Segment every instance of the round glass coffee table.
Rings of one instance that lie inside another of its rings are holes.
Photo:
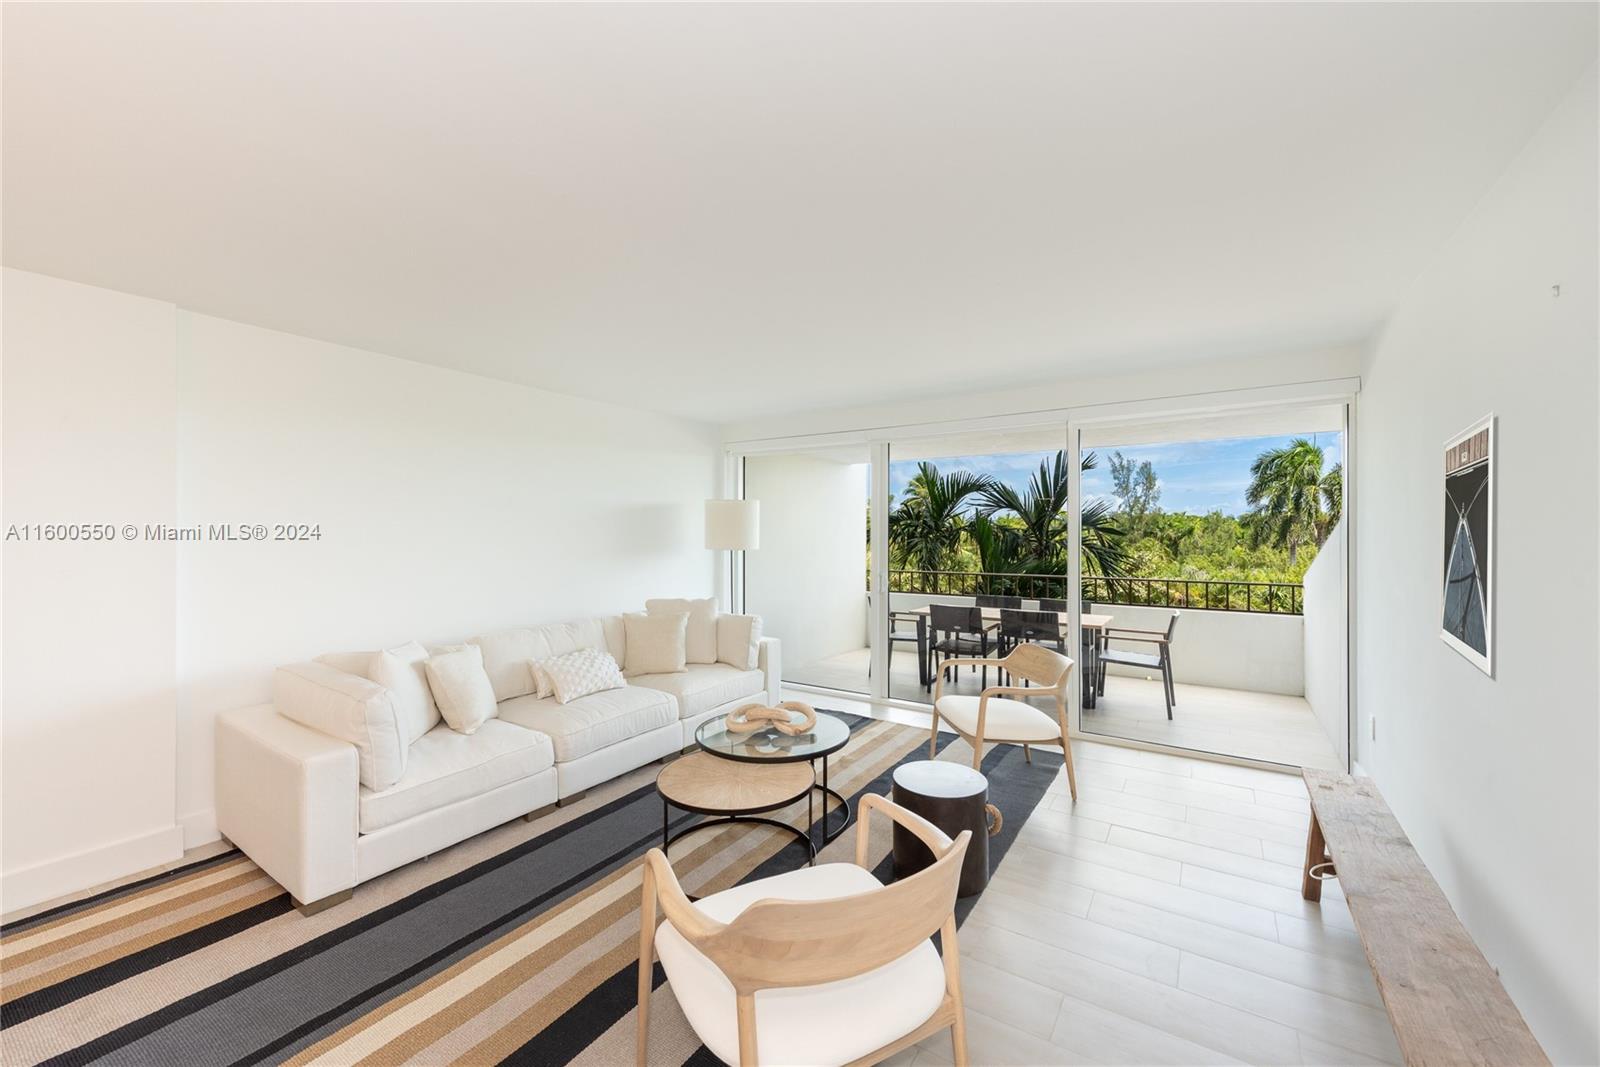
[[[823,712],[817,712],[815,725],[805,733],[791,736],[770,727],[748,732],[731,732],[726,729],[726,716],[716,716],[701,724],[696,731],[696,739],[704,752],[714,757],[743,763],[772,765],[804,762],[813,765],[820,759],[822,771],[814,787],[823,793],[822,841],[824,845],[835,839],[850,825],[852,815],[848,800],[828,786],[828,756],[844,747],[851,738],[850,727],[841,719]],[[833,813],[829,809],[829,797],[836,801],[844,816],[837,826],[831,825]],[[791,722],[803,722],[803,715],[791,711]]]

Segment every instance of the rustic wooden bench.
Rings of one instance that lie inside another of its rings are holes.
[[[1489,1067],[1520,1067],[1550,1063],[1493,970],[1468,934],[1370,779],[1309,769],[1303,772],[1312,807],[1302,888],[1305,900],[1320,901],[1322,877],[1338,878],[1407,1065],[1485,1065]]]

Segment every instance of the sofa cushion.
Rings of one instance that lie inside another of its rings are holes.
[[[763,698],[766,680],[760,670],[743,670],[721,663],[715,664],[690,664],[685,672],[641,675],[630,679],[631,685],[646,687],[672,694],[677,700],[681,718],[691,718],[740,697]]]
[[[686,661],[690,663],[715,663],[718,659],[718,612],[715,598],[698,599],[650,599],[645,602],[646,614],[651,615],[687,614],[688,618],[685,639]]]
[[[553,743],[556,762],[569,762],[616,743],[678,721],[677,709],[671,697],[658,689],[630,685],[585,696],[563,705],[550,698],[523,696],[501,703],[498,714],[499,719],[547,735]]]
[[[367,834],[421,814],[483,794],[550,768],[554,761],[550,739],[538,733],[492,719],[483,723],[473,734],[462,734],[441,723],[409,748],[406,773],[396,783],[385,790],[359,789],[359,830]]]
[[[543,626],[508,629],[481,634],[470,639],[467,643],[481,648],[486,672],[494,689],[496,701],[501,701],[536,692],[536,682],[530,670],[530,661],[542,660],[588,647],[610,652],[621,661],[615,650],[609,649],[605,626],[599,618]]]
[[[324,662],[310,662],[277,668],[272,677],[273,703],[281,714],[310,728],[353,745],[357,751],[360,783],[369,788],[383,789],[400,780],[407,767],[407,750],[390,691],[359,674],[341,670]]]

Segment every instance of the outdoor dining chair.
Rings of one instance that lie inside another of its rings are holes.
[[[998,627],[997,623],[984,623],[980,607],[936,605],[930,607],[931,652],[937,677],[943,675],[940,656],[946,659],[952,658],[987,657],[991,649],[992,631]],[[987,665],[982,667],[981,682],[987,686]]]
[[[1105,667],[1109,662],[1161,672],[1162,676],[1167,718],[1172,720],[1175,703],[1175,689],[1172,672],[1171,645],[1181,611],[1173,610],[1165,631],[1146,630],[1110,627],[1105,631],[1104,646],[1099,653],[1098,660],[1099,666],[1098,691],[1103,694],[1105,682]],[[1156,649],[1152,652],[1111,648],[1112,641],[1150,645]]]

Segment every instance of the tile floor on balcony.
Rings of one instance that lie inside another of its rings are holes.
[[[1167,721],[1160,681],[1114,675],[1107,678],[1105,693],[1083,717],[1083,731],[1287,765],[1342,770],[1344,765],[1303,697],[1179,683],[1173,721]],[[787,681],[857,693],[868,691],[868,650],[863,648],[785,670]],[[891,695],[899,699],[927,702],[932,698],[917,681],[916,654],[908,649],[896,649],[891,674]],[[975,694],[981,690],[980,675],[963,670],[946,691]]]

